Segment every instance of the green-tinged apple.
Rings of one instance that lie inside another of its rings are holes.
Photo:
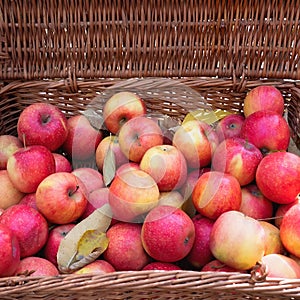
[[[71,172],[72,170],[72,165],[70,161],[62,154],[53,152],[53,154],[55,162],[55,168],[56,172]]]
[[[17,130],[19,139],[27,146],[34,145],[41,145],[46,147],[51,151],[56,151],[64,143],[66,139],[68,134],[67,121],[66,117],[62,111],[56,106],[52,104],[48,103],[33,103],[25,108],[21,113],[18,120],[17,125]]]
[[[145,251],[142,244],[141,237],[142,224],[134,223],[118,222],[110,227],[107,231],[107,236],[109,240],[108,246],[104,252],[103,255],[104,260],[108,262],[118,271],[137,271],[142,269],[146,265],[150,262],[150,257]]]
[[[20,254],[21,258],[37,254],[41,250],[45,244],[48,238],[48,224],[46,220],[40,212],[33,208],[26,205],[18,204],[8,208],[4,211],[0,217],[0,223],[8,227],[13,233],[17,238],[19,243],[20,249]]]
[[[262,85],[254,88],[249,91],[246,96],[244,100],[244,105],[243,110],[246,117],[253,113],[257,111],[264,110],[270,110],[282,115],[284,111],[284,100],[283,96],[280,91],[276,87],[268,85],[264,86]]]
[[[59,275],[59,272],[55,265],[51,263],[51,262],[44,258],[36,256],[31,256],[21,259],[21,260],[15,272],[15,276],[25,275],[28,276],[55,276]]]
[[[104,187],[104,183],[102,174],[98,171],[90,167],[83,167],[79,168],[76,168],[71,172],[75,175],[82,181],[85,186],[87,190],[88,195],[93,191]]]
[[[112,151],[114,155],[116,168],[117,168],[124,164],[128,162],[128,159],[122,151],[119,144],[119,140],[118,136],[114,135],[109,135],[102,139],[97,148],[95,154],[96,164],[100,172],[103,172],[103,167],[105,159],[109,156],[108,151]]]
[[[36,204],[36,194],[35,192],[33,193],[29,193],[24,195],[22,199],[20,200],[19,204],[22,204],[27,205],[37,210],[38,210]]]
[[[0,208],[5,209],[11,206],[19,203],[24,196],[25,194],[21,192],[15,187],[10,178],[8,174],[7,170],[0,170]]]
[[[68,224],[58,225],[54,227],[50,230],[48,238],[45,245],[43,249],[43,254],[44,258],[45,258],[52,263],[57,267],[58,266],[57,259],[57,254],[61,240],[66,236],[71,229],[75,227],[75,223],[70,223]]]
[[[113,134],[117,134],[122,126],[129,120],[136,117],[143,116],[146,114],[146,105],[143,99],[139,96],[133,93],[124,91],[125,92],[120,92],[116,93],[107,100],[104,105],[103,109],[103,113],[104,123],[109,131]]]
[[[211,261],[206,264],[202,267],[201,271],[206,272],[236,272],[245,273],[244,269],[243,271],[242,271],[229,266],[220,261],[216,259],[212,259]]]
[[[299,279],[300,277],[300,265],[293,259],[292,258],[282,254],[278,254],[274,253],[276,254],[269,254],[264,256],[261,260],[262,264],[266,267],[268,277],[277,278]]]
[[[20,250],[19,243],[16,236],[15,235],[8,227],[2,224],[0,224],[0,258],[1,262],[0,267],[0,277],[3,277],[12,276],[15,272],[20,262]]]
[[[233,138],[227,138],[217,146],[214,152],[212,159],[212,169],[216,171],[223,172],[230,174],[236,178],[239,182],[242,187],[252,182],[255,178],[256,170],[259,163],[262,160],[263,156],[260,150],[255,146],[249,142],[244,139],[237,137]]]
[[[177,265],[173,263],[164,262],[154,261],[155,262],[151,262],[145,266],[142,270],[145,271],[152,270],[167,271],[171,271],[182,270],[182,268]]]
[[[88,264],[74,272],[73,274],[99,274],[115,272],[115,268],[108,262],[102,259],[98,259]]]
[[[238,211],[228,211],[219,216],[213,225],[210,237],[210,248],[214,257],[230,267],[240,270],[247,270],[253,267],[262,258],[265,253],[265,232],[258,220],[249,217]]]
[[[289,253],[298,257],[300,257],[300,226],[299,228],[300,220],[300,203],[293,205],[283,216],[280,228],[280,237],[283,244],[285,248]]]
[[[221,142],[225,139],[236,137],[240,137],[241,128],[245,118],[242,114],[231,114],[226,116],[217,122],[216,129],[215,129],[220,143]]]
[[[99,144],[103,137],[103,133],[92,126],[88,119],[83,115],[76,115],[71,117],[67,121],[68,135],[62,146],[63,150],[65,151],[68,156],[70,160],[79,160],[79,161],[91,159],[95,154],[95,152]]]
[[[285,250],[280,237],[280,231],[278,227],[269,222],[260,220],[260,223],[264,229],[265,231],[266,243],[265,255],[275,253],[280,254],[284,254]]]
[[[159,201],[158,205],[168,205],[173,206],[179,208],[181,208],[184,203],[184,199],[180,192],[177,190],[171,190],[173,191],[164,192],[160,192]]]
[[[121,166],[117,168],[116,172],[116,176],[117,176],[122,173],[125,172],[126,172],[133,169],[136,170],[140,170],[140,166],[139,163],[132,162],[128,162],[121,165]]]
[[[286,204],[280,204],[276,207],[274,224],[279,228],[280,228],[282,221],[282,219],[285,214],[293,205],[298,204],[300,203],[300,198],[299,196],[296,200],[290,203]]]
[[[193,268],[200,269],[205,265],[214,259],[209,245],[210,241],[210,235],[214,221],[198,214],[192,218],[195,228],[195,240],[191,249],[187,257],[187,261],[190,263]]]
[[[13,155],[9,157],[7,164],[7,171],[10,178],[14,186],[21,192],[26,193],[30,193],[35,192],[38,186],[42,180],[51,174],[55,173],[55,161],[52,153],[46,147],[39,145],[28,146],[28,147],[17,150]]]
[[[298,155],[288,152],[275,152],[269,154],[262,159],[258,166],[256,174],[256,182],[258,187],[264,196],[270,200],[276,203],[283,204],[287,204],[297,200],[297,197],[299,197],[300,189],[300,158]]]
[[[192,195],[192,199],[196,210],[202,215],[209,218],[214,220],[218,218],[221,214],[227,211],[234,210],[239,210],[241,203],[241,187],[238,181],[234,176],[220,172],[216,171],[210,171],[203,174],[198,180],[194,188]]]
[[[163,262],[170,262],[170,263],[178,261],[186,257],[192,248],[195,238],[195,229],[194,224],[190,217],[181,209],[165,205],[161,205],[152,209],[147,215],[142,226],[142,231],[141,235],[143,246],[147,253],[155,260]]]
[[[153,120],[149,118],[141,116],[143,117],[136,117],[129,120],[121,127],[119,134],[119,144],[122,151],[125,155],[127,159],[133,162],[139,163],[147,150],[154,146],[161,145],[163,144],[163,134],[161,129],[157,123]]]
[[[266,198],[257,187],[256,183],[252,183],[242,187],[241,189],[242,193],[242,199],[239,211],[250,217],[257,219],[267,219],[272,217],[273,215],[274,208],[273,206],[273,202]]]
[[[50,222],[57,224],[67,224],[76,221],[83,213],[86,207],[88,196],[86,188],[82,181],[74,174],[66,172],[58,172],[50,175],[41,182],[38,187],[36,193],[36,204],[38,209],[46,218]]]
[[[159,189],[154,179],[147,173],[138,169],[128,169],[128,171],[123,171],[118,173],[113,180],[109,188],[109,201],[113,214],[113,218],[121,221],[134,222],[140,222],[144,214],[148,212],[154,207],[158,205],[159,199]]]
[[[174,134],[173,141],[173,145],[177,147],[181,151],[185,157],[189,168],[201,168],[207,166],[211,163],[211,159],[214,151],[219,142],[218,138],[216,133],[211,126],[206,123],[199,120],[192,120],[184,123],[180,126],[178,128]]]
[[[283,151],[287,150],[289,145],[290,139],[290,131],[289,126],[286,120],[282,116],[275,112],[266,110],[260,110],[262,111],[257,111],[249,115],[245,120],[242,126],[241,131],[241,138],[243,138],[254,145],[261,150],[264,154],[275,151]]]
[[[181,152],[175,146],[171,145],[157,145],[159,146],[154,146],[147,150],[143,156],[140,162],[140,169],[146,172],[153,177],[157,184],[160,191],[165,192],[170,191],[181,188],[186,180],[187,176],[187,164],[185,158]]]
[[[7,168],[7,161],[10,156],[19,149],[23,147],[23,145],[21,141],[16,137],[12,135],[0,135],[0,170],[3,170]]]

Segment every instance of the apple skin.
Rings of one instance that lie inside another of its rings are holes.
[[[92,274],[90,273],[97,274],[110,273],[115,272],[115,268],[108,262],[102,259],[98,259],[86,265],[73,273],[74,274]]]
[[[119,144],[122,151],[129,161],[139,163],[147,150],[154,146],[163,144],[163,134],[161,129],[157,123],[153,120],[146,117],[136,117],[127,121],[121,128],[119,134]]]
[[[179,149],[183,154],[186,159],[189,168],[201,168],[209,165],[211,161],[212,155],[215,149],[219,142],[218,138],[216,133],[210,125],[201,121],[197,120],[192,120],[180,125],[174,134],[173,139],[173,145]]]
[[[92,126],[87,118],[83,115],[75,115],[68,118],[67,122],[68,134],[66,139],[62,146],[62,148],[68,156],[70,160],[87,160],[93,157],[98,146],[103,137],[103,133]]]
[[[57,224],[67,224],[76,221],[83,213],[86,207],[88,196],[86,188],[82,181],[74,174],[66,172],[58,172],[50,175],[41,182],[38,187],[36,193],[36,204],[38,209],[45,217],[48,221]]]
[[[0,224],[0,256],[1,260],[0,269],[0,277],[5,277],[12,276],[15,272],[20,262],[20,250],[19,243],[16,236],[15,235],[8,227],[2,224]]]
[[[165,262],[153,261],[155,262],[151,262],[145,266],[142,270],[144,271],[149,270],[169,271],[180,270],[182,270],[179,266],[173,263],[169,263]]]
[[[239,210],[241,203],[241,188],[239,183],[235,177],[231,175],[216,171],[210,171],[203,174],[198,180],[194,188],[192,195],[192,199],[196,210],[202,215],[213,220],[215,220],[223,213],[227,211],[234,210]]]
[[[35,192],[37,188],[41,181],[49,175],[55,173],[55,161],[53,155],[46,147],[38,145],[34,145],[19,149],[13,155],[9,157],[7,164],[7,171],[10,178],[14,186],[21,192],[26,193],[30,193]]]
[[[7,167],[7,161],[10,156],[19,149],[23,147],[23,145],[21,141],[16,137],[12,135],[0,135],[0,170],[5,170]]]
[[[230,174],[236,178],[239,182],[242,187],[252,182],[255,178],[256,170],[259,163],[262,160],[263,156],[261,152],[257,147],[245,140],[241,138],[235,137],[237,138],[228,138],[219,144],[216,148],[213,155],[212,160],[212,169],[216,171],[223,172]]]
[[[146,172],[153,177],[157,184],[160,191],[165,192],[170,191],[181,188],[181,186],[185,183],[187,176],[187,164],[185,158],[181,152],[175,146],[171,145],[157,145],[159,146],[154,146],[147,150],[143,156],[140,162],[140,169]]]
[[[0,208],[5,209],[11,206],[19,203],[24,196],[25,194],[19,191],[13,184],[8,174],[7,170],[0,170]]]
[[[31,256],[21,259],[21,260],[17,269],[15,272],[15,276],[17,276],[24,275],[33,277],[38,276],[58,276],[59,272],[55,265],[46,259],[41,257]]]
[[[279,254],[269,254],[262,257],[261,262],[267,267],[268,273],[267,277],[276,278],[300,279],[300,265],[293,259],[292,258],[285,255]]]
[[[46,220],[41,213],[34,209],[26,205],[18,204],[8,208],[4,211],[0,217],[0,223],[8,227],[18,239],[20,248],[20,254],[21,258],[33,255],[37,253],[42,249],[46,242],[48,238],[48,224]]]
[[[279,204],[276,209],[275,213],[275,217],[274,224],[279,228],[280,228],[282,221],[282,219],[285,214],[293,205],[298,204],[300,203],[300,198],[292,202],[287,204]]]
[[[179,191],[177,190],[171,190],[173,191],[164,192],[160,192],[159,201],[158,205],[168,205],[173,206],[179,208],[181,208],[184,203],[184,201],[183,197]]]
[[[103,109],[103,114],[104,122],[108,130],[113,134],[117,134],[120,130],[120,129],[125,123],[131,119],[137,117],[146,115],[146,105],[143,99],[137,95],[133,93],[129,92],[118,92],[109,98],[105,103]]]
[[[231,114],[226,116],[220,120],[218,122],[215,130],[219,140],[219,143],[228,138],[240,137],[241,128],[245,118],[242,114]]]
[[[195,229],[194,224],[190,217],[183,211],[181,209],[165,205],[161,205],[152,209],[146,216],[143,224],[142,225],[142,231],[141,235],[143,247],[146,251],[154,260],[172,263],[180,260],[187,256],[193,245],[195,238]]]
[[[242,199],[239,211],[250,217],[254,218],[255,219],[264,219],[271,218],[273,215],[274,208],[273,206],[273,202],[266,198],[260,191],[255,183],[251,183],[251,184],[244,186],[241,188],[242,194]]]
[[[19,139],[27,146],[34,145],[41,145],[46,147],[51,151],[56,151],[64,143],[66,139],[68,134],[67,121],[66,117],[63,113],[57,106],[47,103],[33,103],[25,108],[21,113],[18,119],[17,126],[17,131]]]
[[[72,171],[72,174],[76,175],[83,183],[85,186],[87,190],[88,195],[93,191],[98,189],[104,187],[104,183],[102,174],[98,171],[92,168],[88,167],[80,167],[82,168],[77,168]]]
[[[246,118],[242,126],[241,131],[241,137],[253,144],[258,148],[264,153],[275,151],[286,151],[288,148],[290,140],[290,130],[287,121],[280,115],[273,111],[261,110],[253,113]]]
[[[269,154],[262,159],[258,166],[256,174],[256,183],[262,194],[270,200],[276,203],[281,204],[287,204],[292,202],[296,200],[300,190],[300,157],[295,154],[288,152],[275,152]]]
[[[132,169],[139,170],[140,170],[140,166],[139,163],[132,162],[128,162],[121,165],[121,166],[117,168],[116,172],[116,176],[119,176],[121,173],[126,172]]]
[[[193,246],[188,255],[186,259],[191,265],[193,267],[197,269],[201,269],[205,265],[214,259],[209,246],[210,240],[210,235],[214,222],[214,221],[202,216],[198,214],[192,218],[195,228],[195,240]]]
[[[38,210],[37,206],[36,205],[36,193],[28,193],[27,195],[26,193],[20,201],[19,204],[27,205],[37,210]]]
[[[68,223],[70,224],[58,225],[54,227],[50,230],[48,238],[45,245],[43,249],[43,254],[44,258],[45,258],[52,263],[57,267],[58,266],[57,261],[57,254],[61,240],[65,237],[70,230],[76,226],[72,223]]]
[[[201,271],[206,272],[240,272],[244,273],[245,271],[238,270],[234,268],[228,266],[220,261],[216,259],[213,259],[202,267]]]
[[[124,164],[128,162],[128,159],[122,151],[119,144],[119,140],[118,136],[114,135],[109,135],[102,139],[97,148],[95,154],[96,164],[100,172],[103,172],[103,166],[107,152],[109,148],[113,151],[115,159],[115,163],[116,167],[117,168]]]
[[[284,99],[280,91],[276,87],[272,86],[257,86],[249,91],[244,100],[244,105],[243,110],[246,117],[253,113],[257,111],[264,110],[270,110],[282,115],[284,111]]]
[[[142,269],[146,265],[150,262],[150,258],[144,249],[142,244],[141,237],[142,224],[134,223],[118,222],[109,228],[106,233],[109,240],[108,246],[103,254],[103,259],[108,262],[118,271],[137,271]]]
[[[120,172],[113,180],[109,188],[109,203],[111,207],[113,215],[113,218],[121,221],[132,222],[140,222],[139,217],[150,211],[153,207],[157,206],[159,199],[159,190],[157,185],[153,178],[147,173],[141,170],[130,169],[127,171]]]
[[[237,211],[229,211],[223,213],[214,223],[210,237],[210,248],[214,257],[230,267],[240,270],[247,270],[253,267],[263,256],[265,252],[265,232],[259,221],[250,217],[246,216],[242,213]]]
[[[284,214],[280,227],[280,237],[284,247],[291,254],[297,256],[295,257],[300,257],[300,230],[299,226],[300,220],[300,204],[298,203],[289,208],[289,210]]]
[[[72,172],[73,168],[72,169],[72,165],[68,159],[63,155],[59,153],[54,153],[56,152],[52,153],[54,157],[55,163],[55,171],[58,172]]]

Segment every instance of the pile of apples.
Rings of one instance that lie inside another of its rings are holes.
[[[211,125],[196,118],[183,122],[171,130],[162,126],[158,119],[148,115],[145,101],[137,95],[126,91],[116,93],[105,102],[103,109],[103,128],[95,129],[85,115],[68,116],[55,106],[48,103],[34,103],[26,107],[19,116],[17,127],[18,136],[0,135],[0,276],[54,276],[61,273],[57,260],[57,254],[61,240],[82,220],[105,204],[110,205],[112,221],[106,233],[109,243],[104,252],[95,260],[73,272],[77,273],[150,270],[188,270],[250,272],[258,265],[266,268],[268,276],[291,278],[300,278],[300,157],[288,151],[290,132],[288,124],[284,118],[284,100],[280,91],[272,86],[260,86],[251,90],[244,100],[244,114],[229,114]],[[94,158],[97,167],[84,166],[74,168],[73,161],[89,161]]]

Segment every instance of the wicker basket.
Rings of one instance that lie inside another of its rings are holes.
[[[36,1],[2,0],[0,7],[0,134],[16,134],[17,119],[21,111],[31,103],[38,101],[55,103],[69,115],[77,114],[91,105],[95,105],[95,97],[108,94],[112,89],[137,88],[140,81],[134,78],[145,78],[148,88],[147,107],[149,112],[162,113],[180,119],[188,112],[196,108],[224,109],[228,111],[243,111],[243,99],[249,90],[259,85],[273,85],[280,89],[285,99],[287,116],[295,144],[300,149],[300,3],[296,0],[278,1],[182,1],[178,0],[136,1],[60,1],[56,8],[50,0]],[[249,274],[205,272],[184,270],[180,271],[156,272],[152,271],[118,272],[100,275],[61,275],[57,277],[13,277],[0,279],[0,299],[180,299],[300,299],[300,280],[293,280],[258,277]],[[101,101],[95,109],[102,110]],[[193,97],[192,89],[199,97]]]

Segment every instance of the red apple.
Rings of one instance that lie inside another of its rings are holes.
[[[139,163],[132,162],[128,162],[121,165],[121,166],[117,168],[116,172],[116,176],[120,175],[121,173],[126,172],[132,169],[139,170],[140,170],[140,166]]]
[[[287,150],[289,145],[290,139],[290,130],[287,122],[282,116],[277,113],[273,111],[261,110],[253,113],[246,118],[242,126],[241,131],[241,137],[245,139],[250,143],[254,144],[258,148],[264,153],[275,151]]]
[[[108,130],[113,134],[118,133],[121,127],[129,120],[136,117],[143,116],[146,114],[146,106],[144,100],[137,95],[133,93],[124,91],[125,92],[120,92],[116,93],[108,99],[105,103],[103,108],[103,112],[104,122]]]
[[[54,227],[50,230],[49,235],[47,241],[43,250],[44,258],[45,258],[52,263],[57,267],[58,266],[57,261],[57,254],[60,243],[71,229],[75,227],[75,224],[71,223],[68,224],[60,225]]]
[[[48,224],[45,218],[35,209],[26,205],[18,204],[6,209],[0,217],[0,223],[8,227],[18,239],[20,248],[20,252],[21,258],[37,254],[41,250],[45,244],[47,240],[48,236]]]
[[[10,179],[7,170],[0,170],[0,208],[5,209],[20,202],[24,195],[24,193],[20,192],[14,185]]]
[[[100,171],[103,172],[103,166],[105,159],[107,156],[108,151],[112,151],[114,155],[115,159],[115,164],[116,168],[117,168],[124,164],[128,162],[128,159],[122,151],[120,147],[119,142],[118,136],[112,135],[111,135],[102,139],[97,148],[96,151],[95,157],[97,166]]]
[[[143,156],[140,162],[140,168],[152,176],[156,182],[161,192],[172,191],[170,190],[179,189],[183,185],[186,180],[187,176],[187,164],[185,158],[181,152],[175,146],[169,145],[157,145],[159,146],[154,146],[147,150]]]
[[[153,178],[147,173],[141,170],[131,169],[127,171],[120,172],[113,180],[109,188],[109,201],[113,214],[114,219],[130,222],[139,222],[139,217],[142,216],[158,204],[159,200],[159,190],[157,185]]]
[[[212,155],[215,149],[218,144],[218,138],[216,133],[211,126],[208,125],[208,124],[198,120],[192,120],[180,125],[174,134],[173,141],[173,145],[177,147],[183,154],[186,159],[188,167],[193,168],[201,168],[209,165],[211,161]]]
[[[26,193],[19,203],[20,204],[28,205],[29,206],[37,210],[38,210],[36,204],[36,193],[28,193],[27,195]]]
[[[71,172],[72,170],[72,165],[68,159],[63,155],[59,153],[53,153],[54,158],[55,162],[55,168],[56,172]]]
[[[210,237],[210,248],[214,257],[230,267],[240,270],[247,270],[253,267],[263,256],[265,252],[265,232],[259,221],[250,217],[246,216],[242,213],[237,211],[228,211],[219,216],[213,225]]]
[[[198,212],[204,216],[214,220],[218,218],[221,214],[227,211],[234,210],[239,210],[241,203],[241,188],[239,183],[235,177],[229,174],[225,174],[220,172],[215,171],[211,171],[203,174],[198,180],[194,188],[192,195],[192,199],[195,207]]]
[[[102,132],[96,129],[92,126],[87,118],[83,115],[78,115],[70,117],[67,121],[68,135],[62,147],[71,160],[87,160],[93,157],[98,146],[103,137]]]
[[[296,199],[296,200],[290,203],[286,204],[279,204],[276,209],[275,213],[275,217],[274,224],[279,228],[280,228],[282,221],[282,219],[286,212],[294,205],[300,203],[300,198]]]
[[[163,262],[175,262],[180,260],[187,256],[193,245],[195,238],[195,229],[194,224],[188,215],[183,211],[181,209],[170,206],[161,205],[154,208],[147,214],[142,227],[142,231],[141,235],[143,246],[147,253],[155,260]]]
[[[76,221],[83,213],[87,204],[87,191],[82,181],[74,174],[66,172],[60,172],[47,176],[39,185],[36,192],[36,204],[39,210],[46,218],[49,221],[56,224],[67,224]]]
[[[139,163],[147,150],[154,146],[163,144],[163,134],[161,129],[155,121],[146,117],[136,117],[127,121],[121,128],[119,134],[119,144],[122,151],[129,160],[135,162]]]
[[[232,267],[227,266],[227,265],[220,261],[216,259],[213,259],[202,267],[201,271],[204,272],[243,272],[245,271],[238,270]]]
[[[142,225],[137,223],[131,223],[119,222],[111,226],[107,231],[107,235],[109,242],[108,246],[103,254],[103,258],[108,262],[118,271],[135,271],[140,270],[146,265],[150,262],[150,258],[144,249],[142,243],[141,239],[141,235]]]
[[[75,175],[82,181],[85,186],[87,190],[88,195],[93,191],[104,187],[103,177],[101,173],[98,171],[92,168],[88,167],[83,167],[79,168],[76,168],[71,172]]]
[[[273,203],[262,194],[255,183],[251,183],[251,184],[245,186],[241,188],[242,194],[242,199],[241,204],[239,210],[240,211],[246,215],[255,219],[267,219],[272,217],[273,215]]]
[[[256,182],[258,187],[264,196],[270,200],[277,203],[282,204],[287,204],[292,202],[296,200],[299,194],[300,190],[300,157],[295,154],[287,152],[275,152],[271,153],[264,157],[258,166],[256,174]]]
[[[115,268],[108,262],[102,259],[98,259],[88,264],[74,272],[74,274],[92,274],[90,273],[97,274],[108,273],[115,272]]]
[[[151,262],[145,266],[142,270],[145,271],[152,270],[167,271],[182,270],[179,266],[173,263],[163,262],[153,261],[155,262]]]
[[[219,140],[219,142],[221,142],[225,139],[229,138],[240,137],[241,128],[245,118],[243,115],[239,114],[230,114],[221,119],[217,124],[215,129]]]
[[[22,259],[16,271],[15,272],[15,276],[23,275],[30,276],[55,276],[59,275],[59,272],[55,265],[54,265],[49,261],[44,258],[40,257],[31,256]]]
[[[12,135],[0,135],[0,170],[3,170],[7,168],[7,161],[10,156],[19,149],[23,147],[23,145],[21,141],[16,137]]]
[[[15,235],[8,227],[2,224],[0,224],[0,256],[1,260],[0,269],[0,277],[3,277],[12,276],[16,270],[20,262],[20,250],[19,243],[16,236]]]
[[[260,85],[254,88],[249,91],[244,100],[244,105],[243,110],[246,117],[253,113],[257,111],[264,110],[270,110],[282,115],[284,111],[284,99],[280,91],[276,87],[267,85],[267,86]]]
[[[256,171],[257,167],[263,156],[259,149],[255,146],[249,142],[241,138],[235,137],[237,138],[228,138],[219,144],[215,150],[212,159],[212,169],[216,171],[223,172],[230,174],[236,178],[242,187],[252,182],[255,178]]]
[[[29,147],[18,149],[13,155],[9,157],[7,164],[7,171],[10,178],[14,186],[20,191],[24,193],[30,193],[35,192],[37,188],[41,181],[49,175],[55,172],[55,161],[53,155],[46,147],[38,145],[29,146]]]
[[[192,248],[187,257],[187,261],[195,268],[200,269],[214,258],[211,252],[209,244],[210,242],[210,234],[214,223],[215,222],[211,220],[198,214],[192,219],[195,227],[195,240]]]
[[[168,205],[173,206],[179,208],[181,208],[184,203],[184,201],[183,197],[180,192],[176,190],[171,190],[173,191],[164,192],[160,192],[159,201],[158,205]]]
[[[280,237],[283,244],[286,250],[291,254],[297,256],[295,257],[300,257],[300,226],[299,228],[300,220],[300,203],[293,205],[283,216],[280,228]]]
[[[65,141],[68,135],[67,120],[64,114],[58,107],[53,105],[49,103],[33,103],[25,108],[21,113],[18,120],[17,127],[18,136],[20,140],[24,142],[24,145],[28,146],[33,145],[41,145],[46,147],[51,151],[56,151]]]

